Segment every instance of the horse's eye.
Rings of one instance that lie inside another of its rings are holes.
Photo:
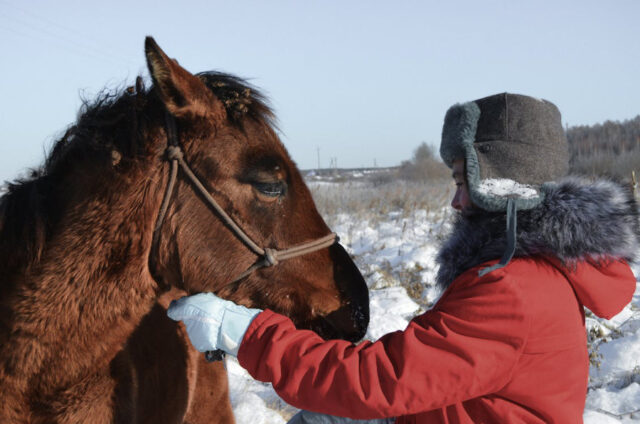
[[[282,196],[286,190],[285,183],[281,181],[274,182],[254,182],[253,185],[260,193],[265,195],[269,197],[273,197],[274,198]]]

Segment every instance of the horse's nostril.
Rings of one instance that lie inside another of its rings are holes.
[[[326,338],[339,338],[354,342],[361,340],[365,335],[368,324],[368,314],[363,313],[362,308],[346,306],[343,307],[327,315],[324,319],[326,323],[330,326],[330,333],[334,333],[322,336]]]

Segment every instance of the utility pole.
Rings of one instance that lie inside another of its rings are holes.
[[[317,147],[317,160],[318,164],[317,167],[319,171],[321,167],[320,164],[320,147]]]

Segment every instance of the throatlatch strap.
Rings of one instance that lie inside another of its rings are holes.
[[[511,260],[515,254],[516,246],[517,218],[517,207],[513,199],[509,199],[507,205],[506,229],[507,237],[507,246],[502,258],[498,263],[490,267],[485,268],[479,271],[478,275],[481,277],[497,269],[505,267]]]

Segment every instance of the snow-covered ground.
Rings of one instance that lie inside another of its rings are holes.
[[[429,212],[418,210],[410,214],[392,213],[382,220],[356,220],[347,214],[331,217],[331,228],[340,235],[342,243],[354,257],[370,288],[371,321],[366,338],[373,340],[388,332],[404,328],[413,316],[429,307],[437,298],[439,292],[432,286],[436,270],[434,259],[438,244],[448,227],[449,211]],[[640,281],[633,300],[618,316],[610,320],[588,317],[587,324],[591,339],[592,363],[590,385],[584,417],[585,424],[640,422]],[[226,363],[230,378],[231,399],[238,424],[274,424],[285,423],[297,410],[279,399],[270,385],[254,381],[238,364],[234,358],[228,358]],[[635,276],[640,278],[640,265],[634,269]]]

